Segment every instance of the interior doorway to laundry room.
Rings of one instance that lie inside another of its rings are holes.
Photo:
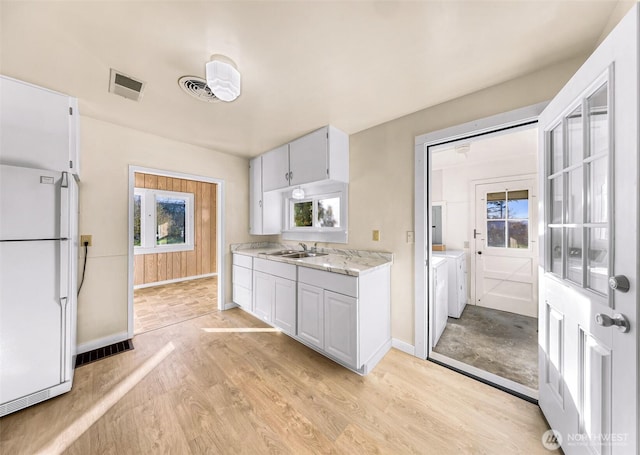
[[[201,177],[143,169],[132,169],[132,218],[131,222],[133,254],[132,313],[133,333],[138,334],[164,327],[207,314],[218,309],[219,259],[219,222],[218,218],[219,186],[215,181]]]
[[[446,142],[428,150],[431,155],[429,172],[431,227],[427,235],[432,258],[428,272],[432,293],[429,303],[429,358],[532,398],[537,397],[538,377],[537,226],[537,202],[538,130],[535,123]]]

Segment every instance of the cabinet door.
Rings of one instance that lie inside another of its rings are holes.
[[[277,189],[285,188],[289,186],[289,145],[286,144],[262,155],[262,190],[266,192]]]
[[[324,326],[323,295],[324,291],[320,288],[302,283],[298,283],[298,336],[305,341],[321,349],[324,348]]]
[[[358,369],[357,348],[358,331],[357,320],[357,299],[351,297],[325,290],[324,295],[325,351],[329,354],[343,361],[350,366]]]
[[[328,177],[328,137],[327,129],[323,128],[293,141],[289,145],[291,178],[290,185],[295,185],[326,180]]]
[[[70,115],[70,97],[58,93],[8,78],[0,77],[0,150],[2,150],[2,160],[4,164],[61,171],[70,169],[71,123],[76,119]]]
[[[253,288],[254,296],[254,313],[260,318],[270,323],[272,320],[272,311],[274,295],[274,277],[265,273],[254,271],[254,284]]]
[[[249,233],[253,235],[259,235],[263,234],[263,211],[262,188],[262,157],[260,156],[250,160],[249,177],[249,205],[250,209],[249,218]]]
[[[274,282],[274,300],[273,321],[274,325],[280,328],[288,334],[295,335],[296,331],[296,282],[291,280],[275,277]]]

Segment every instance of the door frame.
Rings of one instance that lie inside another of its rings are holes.
[[[476,188],[478,185],[525,180],[534,180],[536,185],[538,184],[538,174],[524,174],[520,175],[515,175],[504,177],[498,177],[486,179],[480,179],[471,181],[469,187],[469,199],[474,202],[471,204],[473,216],[474,224],[476,224],[477,209]],[[469,286],[470,298],[470,304],[475,305],[477,300],[476,289],[476,260],[477,254],[470,254],[469,268],[470,276]],[[528,219],[536,227],[536,236],[532,235],[531,238],[536,245],[538,242],[538,235],[537,230],[539,221],[539,203],[530,203],[531,214],[535,209],[535,216]],[[537,266],[539,258],[538,248],[537,246],[532,249],[532,254],[535,258],[536,265],[534,275],[533,286],[537,295],[538,289]],[[470,239],[470,246],[473,242],[473,252],[477,252],[478,248],[477,239]],[[539,201],[538,194],[535,194],[535,201]]]
[[[225,269],[223,249],[224,244],[224,192],[225,184],[224,180],[204,176],[138,166],[129,165],[128,194],[128,286],[128,309],[127,333],[130,340],[134,335],[134,253],[133,241],[134,206],[133,202],[135,183],[135,173],[140,173],[205,182],[217,185],[216,198],[216,258],[217,282],[217,310],[224,310],[236,305],[227,306],[225,296]]]
[[[429,303],[433,301],[433,289],[428,285],[432,276],[431,264],[432,258],[431,252],[432,242],[430,231],[427,227],[431,225],[432,192],[430,175],[431,171],[431,155],[430,148],[449,143],[481,136],[487,137],[503,134],[505,130],[537,124],[539,115],[549,102],[543,102],[514,110],[428,133],[415,137],[415,158],[414,227],[415,237],[414,260],[414,278],[415,284],[414,293],[414,355],[419,358],[432,360],[442,363],[431,352],[429,333]],[[530,400],[534,394],[537,398],[537,392],[508,380],[472,367],[466,368],[464,363],[448,362],[447,366]]]

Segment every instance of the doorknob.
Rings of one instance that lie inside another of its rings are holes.
[[[605,314],[599,313],[595,315],[595,320],[598,325],[605,327],[616,326],[621,332],[625,333],[629,332],[630,328],[629,322],[627,318],[620,314],[615,314],[613,318]]]
[[[618,276],[613,276],[608,279],[608,283],[610,288],[614,290],[617,290],[621,292],[628,292],[630,288],[630,284],[628,279],[622,275],[616,275]]]

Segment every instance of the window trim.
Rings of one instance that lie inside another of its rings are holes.
[[[140,228],[141,246],[134,245],[134,255],[167,253],[171,252],[192,251],[195,249],[195,218],[194,214],[195,208],[194,193],[179,192],[167,190],[142,188],[134,187],[134,197],[139,195],[141,198],[141,217]],[[176,199],[183,199],[186,201],[185,210],[185,243],[181,244],[156,245],[157,220],[156,203],[158,197],[164,197]]]

